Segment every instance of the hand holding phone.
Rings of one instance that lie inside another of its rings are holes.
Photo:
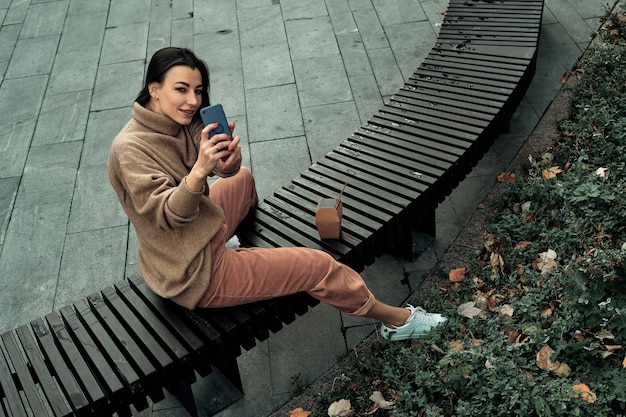
[[[205,126],[214,123],[218,123],[217,127],[212,130],[208,134],[210,138],[216,134],[224,133],[230,136],[231,134],[230,128],[226,117],[221,104],[215,104],[201,109],[200,112],[201,118]]]

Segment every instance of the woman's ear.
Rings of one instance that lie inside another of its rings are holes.
[[[158,100],[158,90],[160,86],[160,84],[156,82],[153,82],[148,85],[148,91],[151,97],[157,100]]]

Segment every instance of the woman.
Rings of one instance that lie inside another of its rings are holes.
[[[225,246],[237,226],[258,201],[254,180],[249,170],[241,167],[240,137],[222,133],[208,136],[217,124],[202,125],[198,111],[209,104],[208,90],[209,80],[207,66],[188,49],[168,47],[156,52],[149,63],[144,86],[134,104],[131,119],[113,141],[109,161],[109,178],[125,211],[134,225],[138,239],[138,263],[143,278],[153,291],[189,309],[232,306],[304,291],[348,314],[373,318],[383,322],[381,333],[386,339],[399,340],[419,337],[445,319],[439,314],[426,313],[422,308],[390,306],[375,299],[358,273],[335,260],[323,251],[301,248],[280,248],[270,249],[252,248],[230,249]],[[210,187],[207,183],[207,176],[220,177]],[[234,132],[235,124],[230,122],[230,132]]]

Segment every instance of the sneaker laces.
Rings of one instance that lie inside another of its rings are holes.
[[[415,307],[407,303],[407,309],[411,310],[411,314],[407,320],[405,325],[411,322],[415,322],[415,321],[426,324],[431,326],[435,326],[446,320],[439,314],[433,313],[429,313],[421,307]],[[414,314],[417,312],[419,314]]]

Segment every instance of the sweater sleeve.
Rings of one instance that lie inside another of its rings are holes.
[[[199,213],[199,205],[204,192],[194,192],[187,187],[184,179],[178,183],[173,176],[168,174],[166,169],[160,165],[157,158],[152,157],[138,146],[130,141],[114,141],[111,153],[110,168],[113,174],[112,182],[118,182],[117,190],[121,188],[125,204],[131,206],[137,214],[162,229],[174,229],[182,227],[192,222],[196,219]]]

